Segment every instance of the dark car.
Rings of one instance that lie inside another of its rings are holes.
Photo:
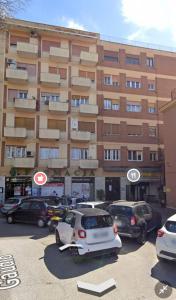
[[[55,208],[51,206],[47,203],[46,199],[32,198],[31,198],[25,201],[15,209],[9,211],[7,215],[6,214],[7,221],[9,224],[17,222],[26,223],[36,224],[40,227],[44,227],[48,222],[51,216],[51,209],[53,214]]]
[[[146,241],[146,237],[147,233],[155,229],[158,229],[162,227],[162,219],[160,214],[156,211],[147,203],[143,201],[135,202],[122,200],[118,200],[120,201],[115,202],[108,207],[109,213],[113,216],[114,220],[117,224],[118,228],[118,232],[120,236],[124,236],[132,238],[136,238],[139,243],[143,245]]]
[[[6,214],[11,210],[17,208],[21,203],[27,199],[29,198],[26,196],[27,197],[23,196],[15,196],[10,198],[9,198],[6,200],[5,200],[4,204],[3,202],[0,208],[1,212],[1,213],[5,215]]]

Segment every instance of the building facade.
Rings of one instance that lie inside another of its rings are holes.
[[[173,100],[163,106],[160,110],[163,114],[164,128],[164,137],[165,159],[165,174],[166,182],[165,189],[166,195],[167,205],[172,208],[176,208],[176,203],[175,199],[176,195],[176,186],[175,182],[176,174],[176,166],[175,162],[176,162],[175,156],[176,150],[176,138],[174,134],[173,133],[173,128],[176,128],[176,104],[175,91],[173,91],[174,93],[174,98],[172,94],[172,96]]]
[[[175,71],[176,67],[176,54],[171,52],[155,50],[116,43],[102,40],[99,34],[95,33],[13,19],[8,19],[6,29],[0,33],[0,124],[1,132],[0,141],[1,145],[0,158],[0,187],[1,197],[16,195],[36,194],[47,195],[55,192],[59,195],[64,194],[102,199],[105,195],[107,200],[126,199],[145,199],[145,195],[158,196],[164,185],[164,160],[163,127],[162,113],[158,110],[170,100],[170,92],[176,85]],[[41,188],[37,188],[33,181],[33,175],[37,170],[45,171],[49,178],[47,184]],[[137,184],[130,184],[126,178],[127,171],[134,167],[141,171],[141,181]]]

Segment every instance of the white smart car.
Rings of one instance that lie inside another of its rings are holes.
[[[156,243],[156,247],[157,255],[159,260],[164,259],[176,261],[176,214],[175,214],[167,220],[163,227],[159,230],[158,231]]]
[[[109,213],[103,210],[99,209],[85,208],[73,210],[67,212],[62,222],[59,222],[56,228],[56,242],[58,245],[63,244],[77,244],[82,246],[79,248],[74,247],[70,248],[71,253],[74,257],[93,256],[97,256],[103,254],[111,254],[117,256],[122,246],[121,240],[118,234],[117,226],[113,224],[113,220]]]
[[[109,202],[95,201],[91,201],[87,202],[83,202],[77,203],[76,209],[77,207],[77,209],[84,208],[97,208],[101,209],[106,210],[106,209],[110,204]]]

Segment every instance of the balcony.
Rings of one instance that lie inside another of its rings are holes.
[[[51,47],[50,46],[50,51],[49,55],[52,60],[56,62],[68,62],[69,58],[69,49],[65,48]]]
[[[4,127],[4,135],[5,137],[18,138],[26,138],[27,136],[27,132],[26,128],[20,128],[8,127]]]
[[[44,139],[54,139],[59,140],[60,138],[60,130],[56,129],[39,129],[39,138]]]
[[[22,57],[32,58],[36,58],[38,55],[38,45],[33,44],[29,43],[21,42],[17,42],[17,54]]]
[[[89,142],[91,139],[91,133],[86,131],[71,131],[71,140],[75,141],[84,142]]]
[[[93,85],[94,87],[94,81],[92,82],[90,78],[81,77],[77,76],[73,76],[71,79],[71,83],[73,88],[80,90],[89,90]]]
[[[27,83],[28,79],[28,74],[27,70],[19,69],[7,68],[6,71],[6,77],[9,83],[10,82],[20,84],[22,84]]]
[[[81,63],[82,65],[91,66],[96,66],[98,62],[98,53],[89,52],[83,51],[81,51],[81,53],[80,57]]]
[[[56,112],[62,114],[66,114],[68,111],[68,103],[66,102],[59,102],[49,101],[49,111],[54,112]]]
[[[34,168],[35,162],[35,158],[33,157],[24,157],[22,158],[14,158],[14,161],[13,166],[17,168]]]
[[[98,107],[97,105],[87,104],[80,104],[80,114],[90,116],[94,116],[98,115]]]
[[[98,167],[98,160],[94,159],[87,159],[85,160],[81,160],[79,161],[79,165],[81,169],[97,169]]]
[[[46,72],[42,72],[40,76],[40,80],[42,85],[52,87],[56,87],[60,86],[61,81],[60,80],[60,76],[59,74],[55,74]]]
[[[14,107],[17,109],[24,110],[28,110],[32,111],[36,110],[36,100],[34,99],[21,99],[17,98],[19,99],[16,98],[15,100]]]
[[[59,169],[66,168],[67,166],[67,159],[49,159],[48,164],[48,168],[55,168]]]

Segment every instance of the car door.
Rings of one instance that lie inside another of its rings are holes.
[[[65,244],[67,244],[71,243],[71,239],[73,234],[73,229],[75,222],[75,217],[74,213],[70,212],[68,212],[62,222],[59,222],[58,229],[59,227],[59,232],[60,240]]]
[[[154,225],[152,217],[152,212],[148,205],[142,205],[142,209],[143,215],[147,225],[147,231],[151,231],[154,227]]]
[[[36,224],[41,214],[42,206],[43,203],[35,201],[34,200],[31,204],[30,211],[29,215],[30,223]]]
[[[18,222],[22,222],[27,223],[29,222],[30,208],[30,202],[26,202],[28,201],[24,202],[23,202],[14,213],[13,216],[14,214],[14,220]]]

